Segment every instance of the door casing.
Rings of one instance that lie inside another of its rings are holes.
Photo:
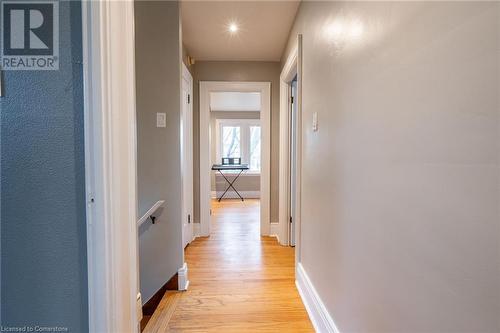
[[[288,237],[290,246],[295,246],[295,226],[296,206],[297,202],[296,198],[297,178],[297,110],[298,106],[297,99],[297,78],[295,77],[290,84],[290,93],[289,110],[290,114],[289,129],[289,155],[290,153],[289,166],[290,191],[289,198],[289,228]]]
[[[182,220],[183,226],[182,230],[183,246],[184,248],[193,240],[193,106],[192,98],[193,94],[193,79],[186,65],[182,63],[182,78],[181,101],[182,108],[181,119],[181,126],[182,136],[181,141],[182,165],[181,169],[182,175],[182,187],[183,191],[182,198]]]
[[[199,199],[200,209],[200,228],[195,232],[197,236],[210,236],[211,188],[210,184],[211,176],[211,163],[210,140],[212,135],[209,128],[210,118],[210,92],[260,92],[261,96],[261,108],[260,112],[261,130],[261,162],[260,197],[260,234],[266,236],[270,234],[271,225],[270,220],[270,140],[271,136],[270,129],[271,86],[270,82],[249,82],[227,81],[200,81],[199,92],[200,103],[199,116],[199,146],[200,156],[199,160],[200,178],[200,195]]]
[[[302,35],[298,34],[295,45],[289,54],[280,76],[280,135],[279,202],[279,240],[281,245],[293,245],[291,236],[290,213],[291,191],[291,169],[290,165],[291,153],[291,142],[290,138],[291,124],[290,102],[291,92],[291,83],[297,76],[297,95],[294,101],[296,104],[296,159],[295,164],[296,168],[295,177],[295,216],[293,216],[294,221],[295,248],[296,264],[300,263],[300,239],[301,217],[301,184],[302,128],[303,124],[302,119]]]
[[[89,332],[139,332],[139,320],[142,316],[139,288],[138,262],[137,202],[136,118],[134,4],[132,0],[118,1],[82,1],[83,62],[84,94],[86,204]]]

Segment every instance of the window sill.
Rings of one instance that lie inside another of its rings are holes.
[[[250,172],[245,172],[247,173],[242,173],[241,177],[242,176],[260,176],[261,174],[262,173]]]

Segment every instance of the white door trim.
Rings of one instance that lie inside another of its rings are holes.
[[[139,313],[136,308],[139,286],[138,280],[137,223],[136,145],[135,74],[134,1],[82,1],[85,136],[85,149],[87,212],[87,239],[89,318],[89,332],[138,332]]]
[[[280,76],[280,142],[279,175],[279,240],[282,245],[290,245],[289,233],[290,223],[289,224],[290,187],[289,183],[290,177],[290,156],[289,152],[290,144],[289,136],[291,123],[290,114],[290,84],[294,77],[297,76],[297,155],[296,203],[295,230],[296,263],[300,262],[300,241],[301,203],[301,161],[302,139],[302,36],[298,35],[296,43],[289,55],[286,61]]]
[[[193,220],[193,206],[194,192],[192,184],[193,174],[193,125],[193,78],[186,65],[182,61],[182,73],[181,102],[181,106],[188,103],[190,118],[188,122],[188,126],[185,125],[185,115],[183,111],[181,113],[181,128],[182,132],[181,145],[181,149],[182,155],[181,159],[182,165],[181,170],[182,192],[182,237],[183,247],[187,246],[192,240],[194,235]],[[191,187],[186,189],[186,178],[184,175],[187,170],[192,172],[187,178],[191,177]],[[190,154],[186,154],[186,148],[184,146],[186,138],[186,132],[190,139],[191,146],[187,152]],[[189,101],[185,100],[183,95],[184,87],[187,84],[188,97]],[[184,225],[188,220],[188,227],[191,231],[186,235],[186,229]],[[188,203],[184,202],[187,197]],[[188,213],[190,216],[190,221],[188,218]]]
[[[261,133],[262,137],[261,154],[261,169],[260,190],[261,194],[260,209],[260,231],[261,235],[269,235],[270,231],[270,142],[271,135],[270,130],[270,90],[271,86],[270,82],[239,82],[207,81],[200,81],[200,85],[199,89],[200,95],[200,127],[199,125],[200,136],[200,236],[210,236],[210,212],[211,190],[210,184],[211,174],[211,163],[210,140],[212,134],[210,132],[210,92],[261,92]]]

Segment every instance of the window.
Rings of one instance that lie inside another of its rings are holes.
[[[222,126],[222,157],[241,157],[240,131],[240,127],[236,126]]]
[[[217,163],[221,163],[222,158],[227,157],[240,157],[243,163],[249,165],[249,173],[259,174],[261,166],[261,128],[259,119],[217,119]]]
[[[260,126],[250,126],[250,138],[249,161],[249,166],[252,171],[260,172],[261,156],[261,130]]]

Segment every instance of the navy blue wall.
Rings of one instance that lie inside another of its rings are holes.
[[[60,5],[60,71],[3,71],[5,97],[0,97],[1,117],[1,308],[2,326],[35,325],[68,327],[71,332],[88,332],[88,313],[84,173],[84,156],[81,3],[77,1],[62,1]]]

